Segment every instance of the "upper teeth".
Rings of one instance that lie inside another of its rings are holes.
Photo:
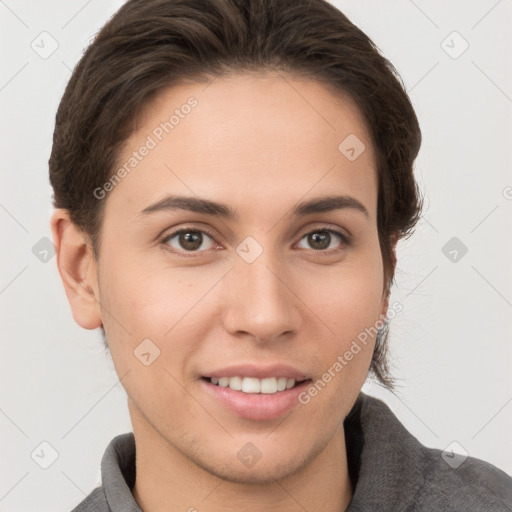
[[[247,393],[261,393],[270,394],[292,388],[295,384],[295,379],[283,377],[274,377],[261,379],[249,377],[242,377],[237,376],[233,377],[219,377],[221,378],[212,377],[211,382],[222,387],[228,387],[233,390],[241,391]]]

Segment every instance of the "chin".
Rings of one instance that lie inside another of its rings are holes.
[[[225,481],[241,484],[263,485],[282,480],[292,476],[300,471],[307,463],[305,460],[291,460],[288,459],[265,463],[261,460],[252,467],[247,468],[237,461],[222,466],[209,464],[202,467],[211,474]]]
[[[280,444],[280,449],[271,449],[258,451],[249,443],[240,443],[242,448],[235,451],[230,450],[220,453],[187,454],[195,463],[207,472],[225,481],[242,484],[266,484],[285,479],[298,473],[311,463],[322,450],[324,446],[312,446],[309,450],[303,445],[294,442],[287,446],[285,442]]]

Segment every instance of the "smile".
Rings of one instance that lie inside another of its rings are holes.
[[[225,388],[229,388],[235,391],[241,391],[248,394],[273,394],[293,388],[298,383],[294,378],[280,377],[274,377],[262,378],[234,376],[235,377],[216,377],[206,378],[213,384]]]

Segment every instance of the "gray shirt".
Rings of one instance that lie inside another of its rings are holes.
[[[512,478],[491,464],[472,457],[465,458],[453,453],[425,447],[408,432],[384,402],[361,392],[354,406],[344,422],[349,472],[354,492],[353,497],[346,512],[414,512],[418,511],[467,512],[512,512]],[[136,478],[134,433],[125,433],[114,438],[107,447],[101,463],[102,484],[91,492],[72,512],[142,512],[131,493]]]

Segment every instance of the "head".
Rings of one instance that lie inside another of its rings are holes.
[[[352,351],[354,340],[386,318],[396,262],[396,241],[409,236],[421,213],[421,203],[412,168],[422,140],[417,119],[397,72],[365,34],[325,0],[211,0],[207,2],[186,0],[129,0],[100,31],[75,68],[58,110],[49,170],[56,210],[52,222],[59,267],[75,320],[85,329],[101,328],[129,398],[130,413],[145,422],[188,458],[225,476],[233,474],[235,450],[256,439],[263,456],[260,477],[293,471],[322,451],[349,410],[369,372],[384,386],[393,387],[387,363],[387,324]],[[299,405],[273,436],[261,435],[275,420],[243,417],[209,403],[209,394],[203,395],[204,380],[223,367],[235,364],[267,365],[288,362],[314,384],[331,369],[330,383]],[[169,195],[214,201],[191,212],[190,201],[169,202]],[[273,443],[290,443],[290,460],[274,455]],[[333,368],[339,356],[351,350],[354,354],[339,372]],[[344,196],[342,207],[333,209],[333,196]],[[300,421],[312,414],[319,420],[316,426]],[[304,442],[291,450],[298,430]],[[297,205],[322,198],[315,208]]]

